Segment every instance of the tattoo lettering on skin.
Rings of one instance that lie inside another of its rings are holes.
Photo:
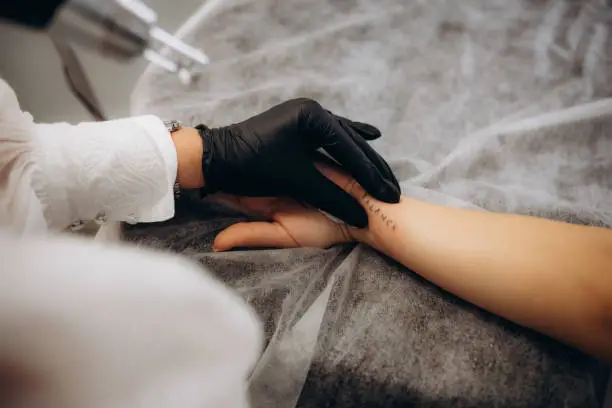
[[[394,231],[397,226],[396,222],[393,220],[386,214],[380,208],[374,201],[370,195],[364,192],[362,199],[365,205],[373,215],[380,217],[387,227]]]

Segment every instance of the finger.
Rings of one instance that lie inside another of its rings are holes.
[[[354,182],[355,180],[349,177],[346,173],[342,171],[341,166],[334,160],[330,156],[319,151],[316,151],[313,157],[313,160],[318,169],[319,164],[327,164],[329,168],[337,170],[334,173],[338,174],[339,171],[344,177],[344,179]],[[383,158],[378,155],[374,150],[373,153],[377,156],[377,160],[381,161],[380,165],[385,169],[384,174],[389,176],[386,176],[386,180],[391,182],[395,187],[401,194],[401,188],[394,174],[391,169]],[[336,184],[340,184],[337,181]],[[340,187],[344,187],[341,184]]]
[[[335,117],[341,121],[349,124],[353,127],[367,140],[373,140],[377,139],[381,137],[381,133],[379,129],[372,125],[365,123],[361,122],[353,121],[343,116],[337,115],[330,111],[326,111],[331,115]]]
[[[340,116],[336,115],[340,121],[348,124],[360,134],[364,139],[369,140],[375,140],[381,137],[381,133],[379,129],[371,125],[361,122],[353,121],[347,118]]]
[[[234,224],[224,230],[217,235],[212,246],[214,251],[224,251],[240,247],[269,247],[290,248],[299,247],[299,245],[280,225],[270,222],[243,222]]]
[[[326,177],[353,197],[359,201],[363,198],[365,191],[351,176],[346,173],[336,164],[329,162],[316,162],[315,165],[318,170]]]
[[[339,121],[342,127],[350,134],[353,139],[362,149],[387,180],[392,182],[399,192],[401,188],[394,174],[388,164],[365,140],[369,141],[377,139],[381,136],[381,132],[375,127],[365,123],[353,121],[345,117],[338,115],[334,115]]]
[[[399,192],[402,190],[397,179],[387,162],[380,156],[362,136],[350,123],[340,122],[343,127],[352,138],[355,143],[359,146],[366,155],[382,174],[385,179],[393,184]]]
[[[307,166],[302,170],[293,190],[295,197],[311,205],[324,211],[348,224],[361,228],[367,227],[368,221],[367,214],[357,200],[337,185],[322,174],[313,166]]]
[[[331,120],[331,132],[327,132],[327,139],[322,144],[326,151],[345,168],[361,185],[366,191],[379,200],[392,203],[398,202],[399,198],[400,192],[393,182],[389,181],[385,178],[381,169],[373,163],[364,151],[342,125],[338,119],[330,116],[327,120]]]
[[[336,160],[347,169],[366,190],[373,196],[382,201],[394,203],[399,201],[400,192],[393,182],[385,179],[376,165],[370,161],[366,154],[355,142],[352,137],[341,124],[341,120],[345,120],[345,118],[338,117],[327,111],[314,101],[302,102],[300,113],[302,116],[306,131],[313,134],[323,148]]]

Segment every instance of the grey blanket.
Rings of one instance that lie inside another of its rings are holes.
[[[581,224],[612,226],[612,98],[612,54],[612,29],[600,1],[487,0],[226,0],[219,3],[185,36],[208,53],[214,63],[201,69],[197,84],[184,88],[175,77],[148,69],[134,93],[133,113],[155,113],[162,117],[215,126],[240,121],[286,99],[301,96],[312,97],[335,112],[377,125],[385,136],[374,145],[391,162],[406,195],[447,205],[532,215]],[[267,346],[250,380],[254,407],[448,407],[599,407],[607,371],[601,364],[561,344],[478,309],[429,284],[415,274],[369,248],[359,245],[327,249],[261,250],[210,253],[214,234],[244,217],[210,203],[193,201],[181,207],[175,220],[157,225],[142,225],[126,229],[124,238],[154,247],[170,249],[200,261],[253,305],[265,323]]]

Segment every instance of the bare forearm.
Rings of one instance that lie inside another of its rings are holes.
[[[612,232],[605,229],[572,225],[530,217],[471,211],[435,205],[405,198],[397,205],[390,205],[371,200],[367,195],[363,199],[370,212],[370,233],[365,238],[378,248],[424,277],[451,292],[485,309],[574,345],[612,361]]]

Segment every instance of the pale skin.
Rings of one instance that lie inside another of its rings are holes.
[[[284,198],[249,198],[230,196],[222,197],[247,212],[268,216],[271,222],[253,222],[234,224],[219,234],[214,243],[214,250],[222,251],[237,247],[328,247],[335,244],[358,241],[374,247],[440,287],[484,309],[569,344],[606,361],[612,362],[612,232],[602,228],[573,225],[525,216],[490,213],[441,206],[403,197],[399,204],[388,204],[375,200],[348,176],[328,166],[319,165],[324,174],[359,200],[369,214],[369,228],[361,230],[335,223],[319,212]]]

